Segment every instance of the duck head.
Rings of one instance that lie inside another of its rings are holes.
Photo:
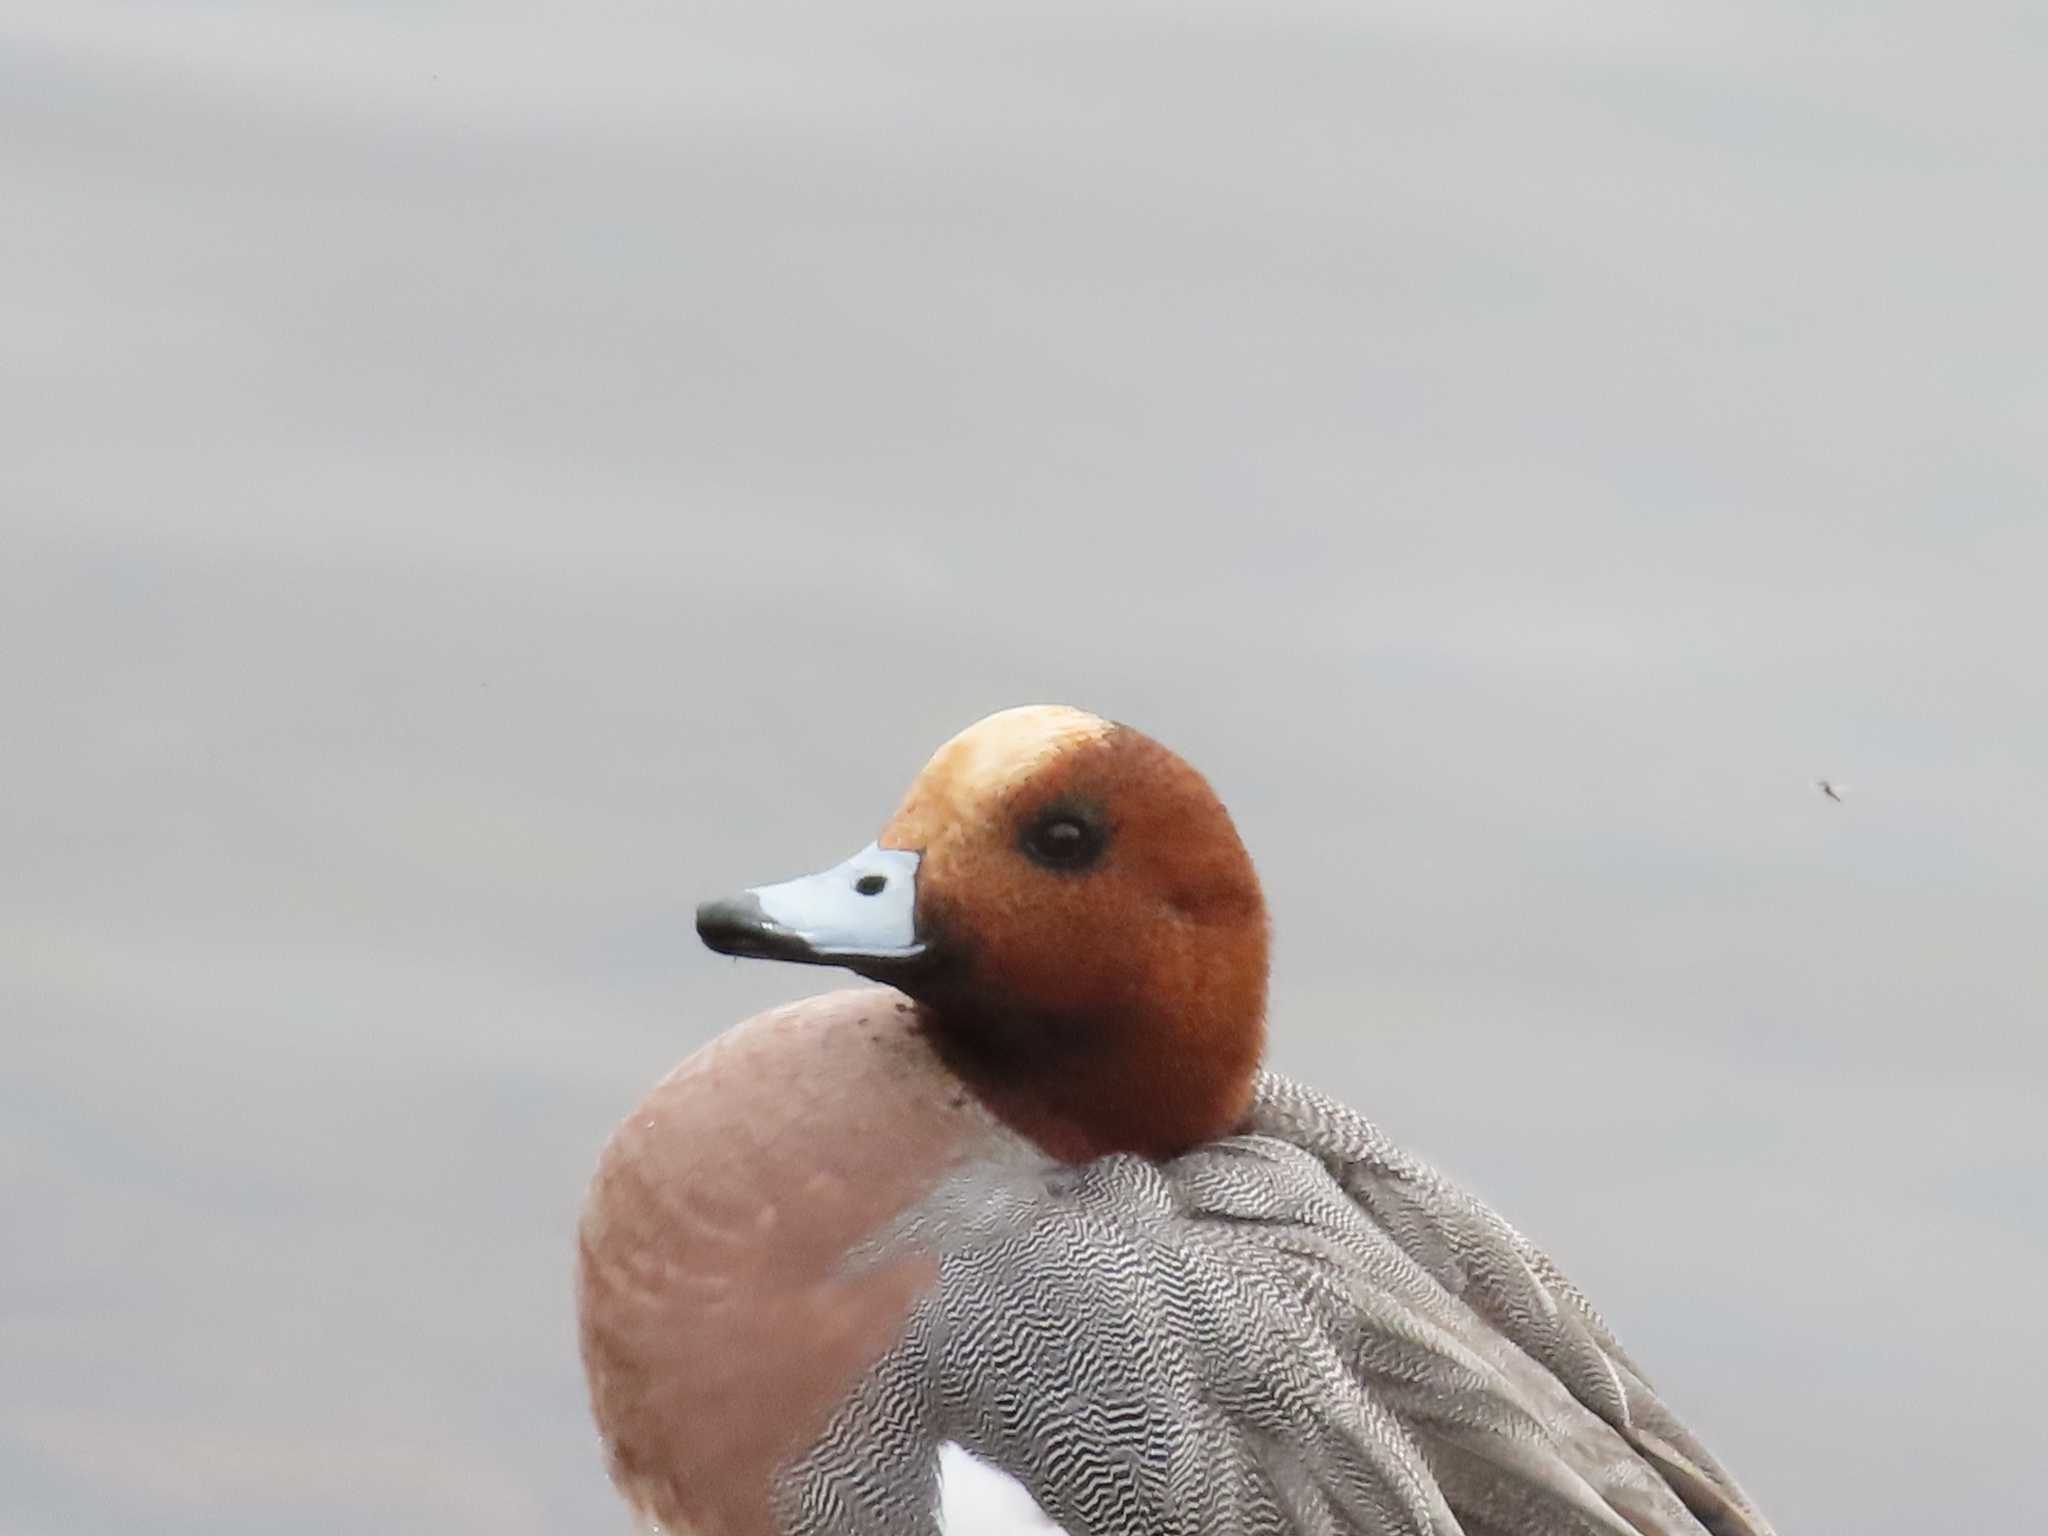
[[[989,716],[943,745],[921,772],[876,841],[833,869],[701,905],[696,920],[701,938],[718,952],[845,967],[908,993],[946,1062],[993,1111],[1055,1156],[1077,1161],[1117,1150],[1165,1157],[1236,1129],[1248,1102],[1263,1043],[1269,924],[1253,866],[1225,810],[1202,776],[1163,746],[1132,729],[1065,706],[1027,706]]]

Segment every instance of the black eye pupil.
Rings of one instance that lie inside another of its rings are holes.
[[[1031,857],[1044,865],[1068,869],[1082,868],[1092,863],[1103,850],[1104,837],[1097,827],[1085,818],[1069,813],[1048,816],[1031,826],[1024,839],[1024,847]]]

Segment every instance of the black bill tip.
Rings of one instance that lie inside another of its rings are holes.
[[[768,918],[753,893],[703,902],[696,910],[696,929],[700,939],[713,951],[732,956],[816,963],[821,959],[802,936]]]

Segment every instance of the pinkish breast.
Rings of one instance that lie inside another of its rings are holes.
[[[773,1536],[773,1487],[777,1472],[812,1443],[854,1384],[891,1347],[936,1271],[916,1253],[848,1264],[846,1256],[927,1195],[961,1161],[1004,1134],[930,1049],[911,1001],[886,988],[860,988],[812,998],[750,1018],[680,1064],[617,1129],[604,1151],[582,1215],[578,1277],[582,1353],[614,1480],[642,1516],[695,1536]]]

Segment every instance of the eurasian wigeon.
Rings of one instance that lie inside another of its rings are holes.
[[[579,1296],[583,1358],[613,1478],[641,1520],[673,1536],[830,1536],[1038,1529],[1076,1536],[1293,1536],[1298,1533],[1500,1536],[1769,1536],[1769,1525],[1653,1392],[1581,1294],[1515,1229],[1342,1106],[1261,1068],[1269,924],[1251,860],[1204,778],[1140,732],[1071,708],[1040,706],[994,714],[940,748],[876,841],[834,869],[700,907],[698,933],[720,952],[845,967],[885,986],[833,992],[751,1018],[687,1059],[627,1118],[604,1150],[581,1224]],[[976,1481],[998,1497],[968,1506]]]

